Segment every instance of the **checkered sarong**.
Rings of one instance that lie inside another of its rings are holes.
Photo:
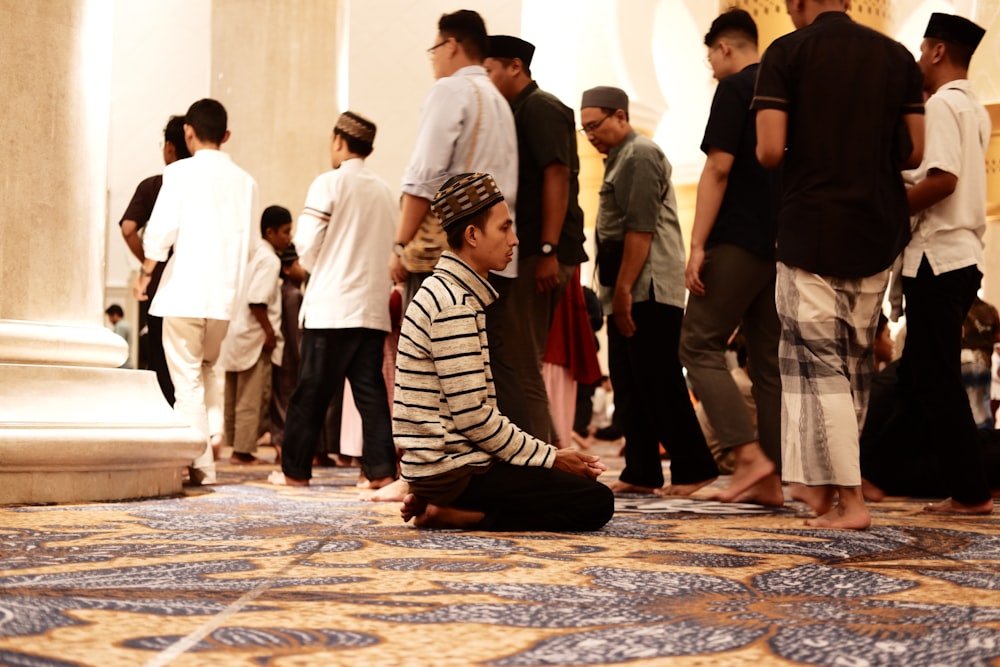
[[[873,370],[872,344],[890,271],[859,279],[845,279],[820,276],[779,262],[777,266],[776,307],[782,328],[778,351],[782,386],[782,459],[784,480],[811,486],[828,485],[851,487],[860,486],[859,432],[864,420]]]

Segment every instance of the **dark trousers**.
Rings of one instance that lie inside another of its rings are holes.
[[[982,275],[974,265],[935,276],[925,256],[915,278],[903,278],[907,334],[899,371],[900,389],[904,399],[923,415],[927,430],[927,436],[942,452],[940,475],[952,498],[961,503],[974,504],[985,502],[990,496],[977,439],[976,426],[962,381],[960,356],[963,323],[979,287]]]
[[[615,414],[626,438],[625,451],[625,467],[619,480],[633,485],[658,488],[664,484],[658,445],[662,443],[671,456],[671,483],[688,484],[704,481],[718,475],[718,469],[698,423],[678,357],[679,339],[683,316],[683,309],[649,300],[632,305],[632,316],[637,332],[629,339],[619,332],[612,317],[608,318],[608,348],[610,377],[615,394]]]
[[[396,462],[386,388],[382,372],[383,348],[385,332],[370,329],[357,328],[353,329],[334,329],[304,330],[302,336],[302,355],[299,381],[289,403],[282,455],[282,470],[289,477],[300,480],[311,479],[312,463],[329,404],[338,387],[342,387],[346,378],[350,381],[355,403],[362,417],[363,454],[362,466],[367,479],[396,476]]]
[[[526,430],[529,418],[524,396],[517,373],[508,359],[508,350],[506,346],[505,326],[506,322],[505,312],[511,284],[513,279],[491,273],[489,277],[490,284],[497,290],[499,297],[485,309],[487,337],[489,342],[489,357],[499,411],[513,423]]]
[[[174,406],[174,387],[167,366],[163,346],[163,318],[151,315],[147,315],[148,368],[156,373],[158,383],[165,398],[170,405]]]
[[[456,508],[484,512],[486,516],[476,529],[496,531],[557,531],[579,532],[600,530],[614,514],[614,497],[609,486],[556,469],[516,466],[498,461],[485,474],[472,476],[467,488],[452,506]]]

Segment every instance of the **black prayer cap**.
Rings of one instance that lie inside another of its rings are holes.
[[[487,57],[498,58],[519,58],[525,67],[529,67],[535,50],[534,45],[520,38],[507,35],[494,35],[489,37],[489,46]]]
[[[925,32],[924,37],[963,45],[975,49],[979,44],[986,31],[973,22],[961,16],[936,12],[931,15]]]

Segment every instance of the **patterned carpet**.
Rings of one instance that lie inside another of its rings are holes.
[[[622,498],[614,520],[601,532],[581,534],[496,534],[417,530],[400,523],[397,504],[360,502],[354,469],[320,469],[311,488],[273,487],[262,481],[271,468],[220,466],[220,485],[171,499],[73,506],[28,506],[0,509],[0,662],[4,665],[275,665],[444,666],[629,665],[808,665],[941,667],[1000,665],[1000,518],[927,517],[916,500],[900,499],[874,505],[874,528],[863,533],[804,529],[804,507],[794,503],[779,511],[704,501]]]

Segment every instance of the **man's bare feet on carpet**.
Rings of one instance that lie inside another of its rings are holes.
[[[626,482],[616,481],[608,485],[611,490],[616,494],[623,494],[627,493],[638,494],[648,494],[652,495],[656,492],[656,488],[634,485]]]
[[[422,528],[473,528],[485,518],[485,514],[481,512],[431,505],[414,494],[407,494],[403,500],[403,504],[400,511],[402,520],[408,523],[412,517],[415,526]]]
[[[268,477],[267,481],[272,484],[279,485],[301,487],[309,486],[309,480],[300,480],[285,476],[281,471],[272,471]]]
[[[236,465],[255,465],[253,464],[269,465],[270,462],[258,458],[252,454],[234,451],[229,458],[229,463]]]
[[[732,502],[770,476],[775,476],[775,465],[766,455],[756,441],[734,448],[735,468],[728,485],[725,489],[714,494],[711,498],[723,502]],[[782,500],[779,504],[783,504],[783,494],[779,494]],[[774,486],[772,481],[768,487]],[[780,488],[780,478],[778,482]]]
[[[865,499],[872,502],[880,502],[886,497],[886,493],[882,489],[863,477],[862,479],[861,488]]]
[[[408,482],[402,479],[398,479],[374,491],[369,490],[360,494],[360,499],[365,501],[378,502],[402,502],[408,493],[409,487]]]
[[[811,487],[795,483],[789,484],[790,496],[794,499],[803,502],[809,506],[818,516],[822,516],[829,512],[833,505],[835,494],[833,487],[824,486],[818,487]]]
[[[671,484],[659,489],[655,489],[653,492],[656,496],[668,498],[673,497],[688,497],[698,490],[710,484],[718,478],[713,476],[712,478],[691,484]]]
[[[994,504],[992,497],[983,503],[971,505],[966,504],[956,501],[951,497],[940,502],[925,505],[922,511],[933,514],[960,515],[987,515],[993,512]]]
[[[767,476],[748,490],[736,497],[734,502],[754,504],[771,507],[782,507],[784,504],[784,494],[782,484],[780,478],[777,474],[772,474]]]
[[[865,530],[871,525],[870,515],[863,503],[846,507],[843,503],[839,503],[827,512],[814,519],[808,519],[803,522],[807,526],[817,528],[844,529]]]

